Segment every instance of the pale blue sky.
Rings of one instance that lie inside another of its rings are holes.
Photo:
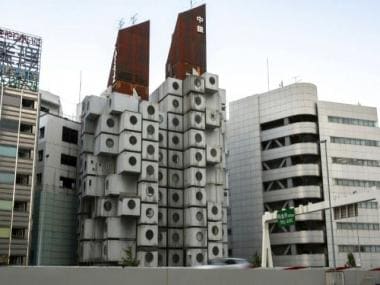
[[[198,0],[198,4],[207,3],[208,71],[219,74],[221,86],[227,89],[228,101],[267,91],[266,70],[266,57],[270,59],[270,89],[277,88],[282,79],[286,85],[293,82],[295,75],[304,82],[311,82],[317,85],[320,99],[380,107],[380,0],[317,0],[292,0],[284,1],[266,0],[256,1]],[[105,89],[117,30],[117,23],[120,18],[126,18],[127,25],[132,14],[138,13],[138,21],[151,20],[150,92],[154,90],[164,79],[164,67],[177,13],[190,8],[190,0],[141,0],[137,1],[125,0],[63,0],[59,1],[51,0],[0,0],[0,26],[39,35],[43,38],[41,87],[61,96],[65,113],[69,115],[75,113],[75,104],[78,100],[79,72],[83,72],[82,95],[98,94]]]

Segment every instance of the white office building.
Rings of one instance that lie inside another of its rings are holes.
[[[321,201],[328,198],[327,178],[329,178],[332,199],[365,191],[374,191],[380,187],[380,130],[377,126],[377,108],[318,101],[316,85],[305,83],[297,83],[273,91],[248,97],[230,103],[230,120],[228,124],[229,171],[231,196],[232,251],[235,256],[248,257],[261,252],[262,223],[261,218],[264,211],[272,211]],[[302,265],[307,266],[333,266],[333,254],[329,211],[297,216],[295,225],[282,228],[273,223],[270,227],[270,236],[275,265],[280,266]],[[336,262],[337,266],[343,266],[346,262],[349,251],[354,254],[357,263],[364,267],[380,266],[379,210],[377,201],[359,203],[357,208],[352,208],[359,213],[357,217],[346,218],[353,214],[335,210],[333,217],[333,225]],[[325,146],[327,150],[328,166],[325,159]]]

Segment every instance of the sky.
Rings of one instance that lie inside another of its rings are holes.
[[[207,51],[208,71],[219,75],[220,87],[227,89],[227,102],[267,91],[267,57],[269,64],[269,89],[278,88],[281,81],[286,85],[296,82],[310,82],[317,85],[319,99],[331,101],[380,107],[380,1],[374,0],[234,0],[195,0],[195,6],[207,3]],[[41,36],[43,40],[40,88],[61,96],[64,114],[70,116],[75,115],[75,107],[79,99],[80,75],[82,71],[82,82],[81,97],[100,94],[106,87],[119,21],[123,18],[127,26],[131,24],[129,19],[137,13],[137,24],[146,20],[151,20],[150,43],[150,92],[154,91],[165,78],[165,64],[178,13],[190,8],[190,0],[59,0],[11,0],[0,0],[0,26],[7,28]]]

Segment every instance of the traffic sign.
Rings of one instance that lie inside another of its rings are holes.
[[[285,227],[287,226],[294,225],[295,223],[295,213],[294,208],[287,208],[285,209],[279,210],[277,213],[277,225],[281,227]]]

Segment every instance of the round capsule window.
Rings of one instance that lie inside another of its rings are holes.
[[[197,181],[201,181],[203,177],[203,174],[199,171],[197,171],[195,176]]]
[[[173,217],[173,221],[176,223],[179,221],[180,217],[178,213],[174,213],[172,217]]]
[[[153,135],[155,133],[155,129],[153,125],[148,125],[147,130],[147,131],[149,135]]]
[[[194,81],[195,86],[199,88],[200,86],[201,88],[201,80],[198,78],[197,77]]]
[[[196,214],[196,218],[199,222],[203,220],[203,216],[204,217],[202,212],[200,211],[199,210]]]
[[[196,116],[195,114],[195,121],[198,125],[199,124],[202,122],[202,118],[201,115],[197,114]]]
[[[109,138],[106,140],[106,146],[110,148],[112,148],[114,146],[114,142],[113,139]]]
[[[202,240],[203,242],[204,237],[203,233],[199,231],[199,232],[196,233],[196,237],[197,241],[201,242]]]
[[[195,157],[196,161],[200,162],[201,161],[203,157],[201,153],[200,152],[196,152]]]
[[[194,100],[195,104],[198,106],[200,106],[202,103],[202,98],[200,96],[196,96]]]
[[[217,256],[219,253],[219,248],[216,246],[215,245],[212,249],[212,251],[213,255]]]
[[[178,254],[175,254],[172,256],[172,260],[174,264],[177,264],[180,260],[180,258]]]
[[[153,231],[149,229],[149,230],[146,231],[145,236],[148,240],[151,240],[152,239],[154,235]]]
[[[148,218],[152,218],[154,215],[154,210],[151,208],[147,208],[145,213]]]
[[[134,136],[130,136],[129,138],[129,142],[131,145],[135,145],[137,142],[137,138]]]
[[[218,226],[214,225],[213,227],[212,225],[212,234],[214,235],[218,235],[219,234],[219,230]]]
[[[152,262],[154,258],[153,254],[151,252],[147,252],[149,253],[146,253],[145,257],[145,261],[148,263]]]
[[[149,115],[154,115],[155,113],[155,109],[151,104],[149,107],[148,105],[147,111]]]
[[[216,157],[217,155],[217,150],[214,148],[213,147],[210,151],[210,153],[212,157]]]
[[[163,175],[161,171],[159,171],[158,176],[159,181],[162,181],[163,177]]]
[[[211,211],[213,215],[217,215],[218,213],[218,207],[216,206],[212,206]]]
[[[163,258],[162,254],[158,254],[158,263],[160,266],[163,262]]]
[[[176,164],[179,163],[179,156],[176,154],[175,153],[172,157],[172,162]]]
[[[179,140],[178,136],[173,136],[172,139],[172,143],[176,145],[179,144]]]
[[[177,99],[173,99],[172,104],[174,108],[178,108],[179,106],[179,101]]]
[[[159,142],[162,142],[163,141],[163,137],[162,133],[159,133]]]
[[[146,193],[148,197],[152,197],[154,195],[154,191],[155,192],[153,187],[152,186],[148,186],[146,189]]]
[[[153,175],[155,171],[153,166],[152,165],[148,165],[146,168],[146,171],[148,175]]]
[[[112,205],[111,201],[105,201],[104,206],[103,204],[104,210],[109,211],[112,209]]]
[[[179,175],[175,173],[175,174],[172,175],[172,179],[174,183],[178,183],[179,181]]]
[[[136,125],[138,120],[137,121],[137,117],[133,115],[131,116],[130,116],[129,120],[132,125]]]
[[[159,191],[159,201],[162,201],[163,196],[162,198],[163,195],[161,191]]]
[[[195,136],[195,141],[198,143],[202,142],[202,135],[200,133],[196,133]]]
[[[178,118],[176,117],[174,117],[172,121],[172,122],[175,127],[179,126],[179,122],[180,123]]]
[[[198,253],[196,256],[196,259],[198,263],[202,263],[204,261],[204,257],[202,253]]]
[[[216,81],[214,77],[210,77],[209,79],[209,83],[212,85],[213,85],[217,82]]]
[[[172,238],[172,239],[174,242],[178,242],[180,239],[180,237],[178,233],[177,232],[173,233]]]
[[[135,157],[133,156],[131,157],[130,157],[128,161],[131,166],[132,166],[136,165],[137,161]]]
[[[110,128],[114,127],[114,123],[115,124],[113,119],[112,118],[108,118],[106,121],[107,126]]]
[[[131,209],[131,210],[136,208],[136,202],[133,200],[129,200],[127,204],[128,208]]]
[[[180,197],[179,197],[178,193],[173,193],[172,198],[172,199],[174,202],[178,202]]]
[[[159,162],[162,162],[163,158],[163,156],[162,152],[159,152]]]
[[[163,215],[161,211],[160,213],[159,211],[158,216],[159,221],[161,221],[163,219]]]
[[[159,122],[162,123],[164,119],[163,115],[161,114],[159,114]]]
[[[203,197],[202,191],[201,193],[199,190],[196,194],[196,198],[198,201],[202,201]]]
[[[150,155],[153,155],[155,152],[155,147],[152,145],[148,145],[147,149],[147,153]]]
[[[178,82],[174,82],[173,81],[172,86],[174,90],[178,90],[179,89],[179,85]]]

